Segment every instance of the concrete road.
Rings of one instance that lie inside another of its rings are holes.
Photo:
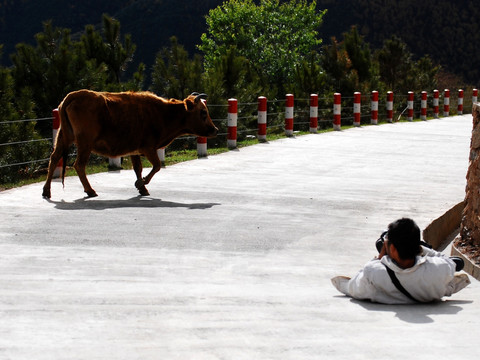
[[[132,170],[88,176],[99,197],[86,199],[77,176],[66,179],[64,189],[59,181],[53,183],[50,202],[41,197],[43,183],[0,192],[0,359],[30,360],[81,359],[376,359],[477,359],[480,354],[477,343],[480,335],[480,284],[473,278],[470,287],[434,305],[390,306],[361,302],[344,297],[331,285],[330,278],[337,275],[354,275],[375,253],[374,242],[388,223],[404,215],[414,218],[422,229],[464,198],[471,129],[471,114],[421,122],[388,124],[285,139],[167,167],[159,172],[148,187],[151,197],[137,197]]]

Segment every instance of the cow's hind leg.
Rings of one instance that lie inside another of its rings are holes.
[[[60,144],[60,141],[55,147],[50,157],[48,172],[46,181],[44,185],[43,190],[42,196],[45,198],[50,198],[51,196],[51,184],[53,177],[53,175],[58,163],[62,157],[63,152],[63,148]]]
[[[146,189],[144,181],[142,178],[142,172],[143,168],[141,160],[141,157],[138,155],[131,155],[131,159],[132,163],[137,179],[135,183],[135,187],[138,189],[139,193],[143,196],[148,196],[149,194],[148,190]]]
[[[78,147],[78,154],[75,162],[74,167],[84,188],[85,193],[87,193],[88,197],[96,197],[97,195],[93,188],[91,186],[87,179],[85,169],[89,159],[91,151],[88,149]]]

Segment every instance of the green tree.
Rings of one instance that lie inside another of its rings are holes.
[[[221,91],[221,95],[224,99],[231,98],[236,98],[240,101],[248,101],[258,95],[262,90],[260,84],[260,78],[255,68],[251,66],[251,62],[245,57],[237,55],[237,51],[235,47],[231,47],[224,55],[216,59],[215,66],[206,72],[206,87],[208,88],[208,80],[212,78],[219,78],[222,84]]]
[[[15,87],[17,96],[26,89],[31,92],[36,108],[37,114],[41,116],[50,116],[52,109],[56,107],[68,92],[82,88],[98,89],[103,87],[105,78],[104,74],[105,70],[104,66],[98,66],[92,61],[87,59],[81,44],[71,42],[70,30],[53,27],[51,22],[45,22],[44,31],[36,35],[37,47],[22,43],[17,45],[16,52],[11,57],[13,64],[12,72],[15,82]]]
[[[207,33],[202,34],[200,49],[205,54],[205,66],[207,70],[212,69],[218,58],[226,54],[234,46],[238,55],[244,57],[255,65],[257,69],[265,75],[271,85],[275,86],[283,97],[284,88],[294,81],[296,66],[309,56],[312,50],[317,49],[321,43],[318,33],[325,11],[316,12],[316,0],[309,4],[304,0],[293,0],[282,2],[278,0],[260,0],[258,5],[252,0],[231,0],[210,11],[206,18],[207,24]]]
[[[374,89],[381,91],[384,86],[380,81],[378,71],[378,64],[373,57],[370,46],[358,32],[357,28],[353,26],[350,31],[343,34],[344,40],[340,43],[334,36],[329,45],[324,45],[321,57],[321,62],[326,75],[327,82],[330,86],[332,91],[350,94],[355,91],[366,93]]]
[[[241,103],[248,104],[243,106],[239,111],[242,115],[242,120],[238,122],[239,139],[245,134],[241,131],[255,126],[248,122],[253,119],[247,116],[257,112],[257,105],[251,101],[261,95],[268,97],[274,97],[274,91],[262,86],[264,79],[261,78],[256,70],[247,58],[238,55],[235,47],[231,47],[225,54],[216,59],[214,66],[205,72],[203,80],[204,86],[204,90],[209,96],[209,102],[213,104],[226,104],[226,99],[235,98]],[[211,117],[217,119],[227,119],[227,106],[223,107],[210,107]],[[224,131],[223,124],[220,124],[220,132]]]
[[[25,88],[19,95],[15,95],[14,88],[14,80],[9,69],[0,66],[0,145],[0,183],[14,181],[28,173],[31,173],[40,166],[32,162],[32,159],[41,159],[47,157],[50,146],[50,142],[46,140],[42,140],[35,128],[36,123],[32,121],[19,121],[22,119],[28,119],[36,117],[33,109],[32,94]],[[2,47],[0,44],[0,58],[2,51]],[[19,164],[21,165],[10,166],[8,164]]]
[[[0,65],[0,121],[7,121],[15,119],[17,115],[15,111],[13,100],[14,98],[14,88],[13,84],[14,80],[9,69],[4,67]],[[0,132],[0,143],[2,143],[6,140],[8,140],[8,136],[6,136],[6,132],[2,129]],[[3,45],[0,45],[0,58],[3,51]]]
[[[321,65],[321,60],[319,54],[315,51],[313,51],[308,59],[304,59],[296,68],[295,87],[294,94],[307,97],[312,93],[316,93],[321,94],[327,92],[327,76]]]
[[[412,71],[411,73],[412,67],[411,53],[407,50],[407,46],[401,39],[394,35],[389,39],[384,41],[383,47],[375,53],[379,64],[379,68],[381,79],[387,86],[390,89],[396,92],[405,93],[408,91],[412,90],[410,84],[413,80]]]
[[[420,59],[415,63],[414,73],[415,85],[414,90],[415,92],[426,91],[432,91],[438,87],[437,81],[437,77],[441,67],[439,65],[435,65],[430,57],[431,56],[426,55]]]
[[[93,25],[87,25],[81,40],[85,48],[87,57],[96,60],[98,65],[102,63],[106,65],[108,69],[108,83],[120,84],[121,80],[121,76],[126,70],[128,65],[133,59],[133,55],[136,49],[136,45],[132,43],[131,36],[128,34],[124,36],[124,43],[121,42],[120,27],[120,22],[105,14],[102,16],[103,28],[103,36],[96,31]]]
[[[140,63],[138,67],[136,72],[134,72],[131,79],[124,84],[122,86],[122,90],[125,91],[140,91],[144,88],[145,74],[145,65],[144,63]]]
[[[363,83],[371,80],[372,74],[372,68],[371,53],[370,48],[368,44],[364,42],[363,38],[359,34],[356,26],[352,26],[351,31],[347,33],[344,33],[344,46],[350,60],[352,68],[355,69],[358,75],[359,82]]]
[[[162,49],[157,55],[153,66],[152,75],[152,84],[150,89],[161,96],[172,98],[183,99],[193,92],[203,92],[202,78],[203,68],[201,56],[197,54],[191,60],[183,46],[179,45],[176,37],[170,37],[170,47]]]
[[[335,37],[332,37],[330,45],[324,45],[321,57],[321,63],[326,73],[327,83],[330,87],[332,91],[347,94],[351,94],[359,88],[358,72],[352,67],[352,63],[347,53],[342,44],[337,41]]]
[[[83,88],[95,90],[140,90],[143,85],[145,65],[140,63],[137,72],[133,74],[133,78],[125,83],[120,83],[121,74],[126,70],[127,64],[131,61],[135,47],[131,40],[130,36],[126,35],[124,45],[120,41],[120,24],[115,20],[103,15],[105,39],[89,25],[80,41],[74,42],[71,38],[69,29],[57,28],[53,27],[51,21],[45,22],[43,31],[35,36],[36,46],[22,43],[17,45],[16,52],[11,57],[14,66],[12,73],[15,80],[16,94],[20,94],[25,88],[32,92],[37,114],[41,116],[50,116],[52,109],[56,107],[67,93]]]

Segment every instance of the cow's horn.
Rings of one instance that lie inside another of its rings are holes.
[[[208,96],[206,94],[202,93],[203,94],[197,94],[195,99],[194,102],[197,103],[201,100],[199,99],[204,99],[206,100]]]

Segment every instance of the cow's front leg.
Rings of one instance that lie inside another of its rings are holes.
[[[146,189],[144,181],[142,178],[142,172],[143,168],[141,160],[141,157],[138,155],[131,155],[131,159],[134,171],[136,175],[137,179],[135,183],[135,187],[139,190],[139,193],[143,196],[148,196],[149,194],[148,190]]]
[[[152,165],[152,169],[149,173],[144,179],[143,177],[143,184],[145,185],[149,183],[153,177],[161,168],[161,162],[159,158],[156,150],[151,150],[153,151],[148,151],[143,155],[145,155]]]

